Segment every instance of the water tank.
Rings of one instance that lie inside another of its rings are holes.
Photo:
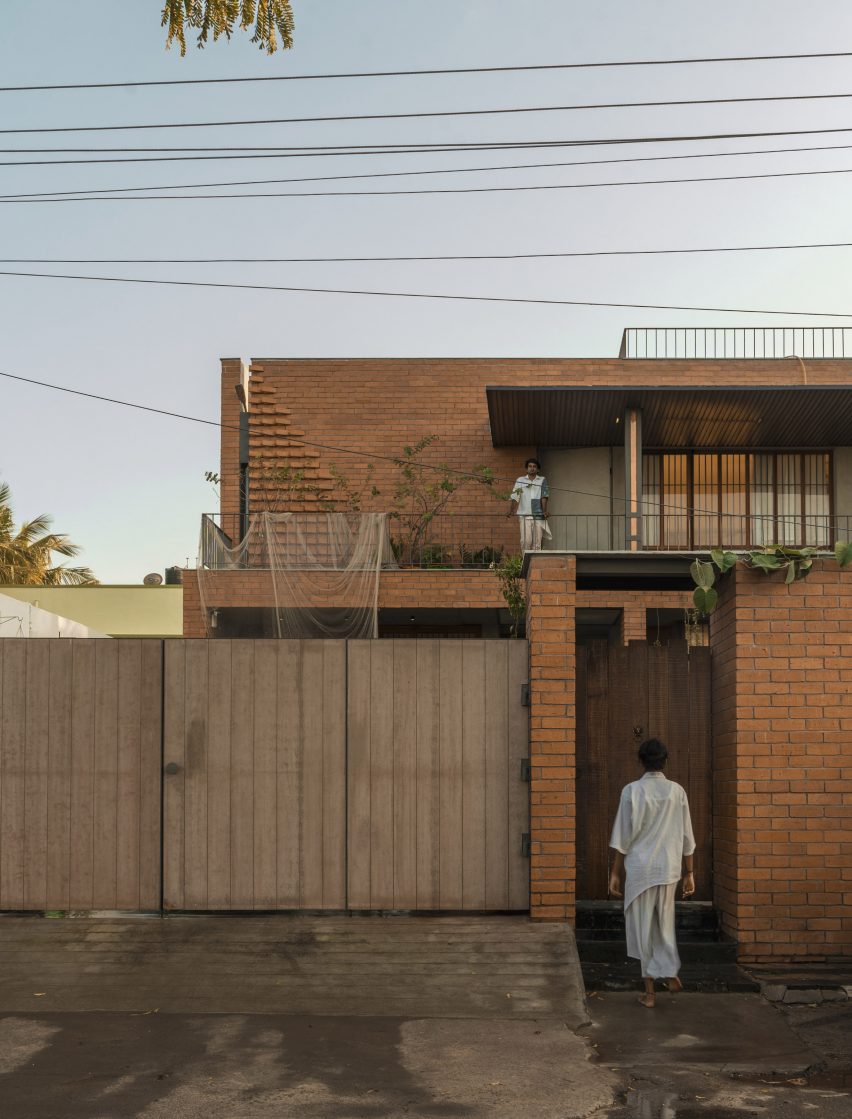
[[[173,566],[165,568],[165,584],[168,586],[181,585],[183,570],[178,566]]]

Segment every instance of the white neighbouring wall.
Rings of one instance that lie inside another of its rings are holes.
[[[80,623],[49,612],[27,602],[23,602],[4,594],[0,594],[0,638],[38,638],[107,638],[108,635],[92,629]]]

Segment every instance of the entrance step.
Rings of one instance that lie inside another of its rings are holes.
[[[682,961],[681,978],[686,989],[709,991],[755,991],[760,986],[736,964],[737,944],[721,931],[717,913],[710,902],[678,902],[676,908],[676,930],[679,953]],[[620,902],[578,902],[576,931],[577,946],[587,990],[614,990],[633,989],[639,981],[638,962],[627,957],[623,908]]]
[[[3,961],[0,1014],[50,1010],[368,1016],[412,1018],[558,1018],[576,1027],[585,1019],[583,984],[572,928],[564,923],[532,922],[525,916],[484,915],[463,917],[299,915],[197,916],[44,919],[37,917],[0,917],[0,957]]]

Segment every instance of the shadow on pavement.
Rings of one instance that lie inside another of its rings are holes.
[[[451,1102],[438,1101],[400,1062],[400,1021],[393,1019],[290,1018],[261,1016],[195,1016],[144,1014],[65,1014],[5,1016],[0,1022],[0,1044],[6,1055],[0,1063],[0,1095],[3,1119],[126,1119],[130,1116],[171,1116],[176,1114],[239,1115],[289,1114],[292,1107],[307,1119],[368,1119],[389,1114],[388,1107],[427,1116],[466,1116],[471,1109]]]

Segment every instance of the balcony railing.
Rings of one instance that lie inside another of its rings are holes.
[[[794,356],[811,359],[852,357],[852,327],[678,327],[644,327],[624,329],[619,355],[623,359],[770,359]]]
[[[695,511],[642,517],[642,551],[708,551],[713,548],[746,549],[778,544],[790,547],[812,546],[831,549],[836,541],[852,539],[852,517],[800,516],[762,516],[740,517]],[[517,517],[492,514],[443,514],[423,524],[403,519],[390,519],[389,528],[395,562],[398,566],[434,569],[486,569],[493,562],[520,551]],[[547,519],[552,538],[542,542],[545,551],[610,552],[625,550],[625,516],[602,514],[554,514]],[[232,542],[222,529],[219,514],[203,515],[200,548],[202,566],[214,570],[232,567],[227,551]],[[246,558],[245,565],[263,567],[266,560]]]

